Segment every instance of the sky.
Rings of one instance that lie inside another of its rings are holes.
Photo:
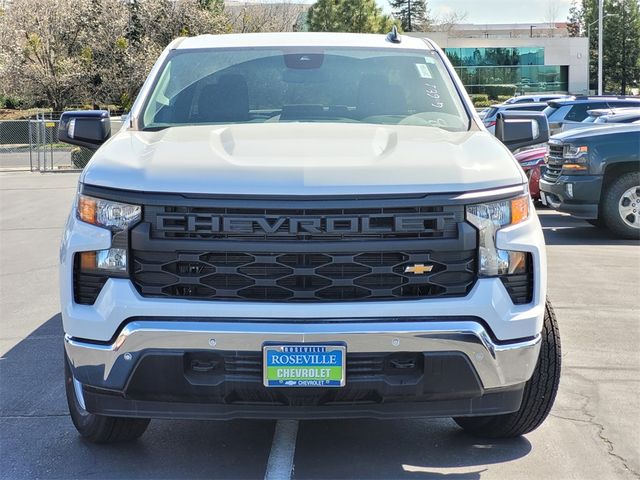
[[[467,12],[465,23],[518,23],[549,22],[550,17],[555,17],[555,21],[566,21],[571,0],[439,0],[426,0],[430,12],[437,17],[452,12]],[[387,12],[389,12],[388,0],[375,0]]]

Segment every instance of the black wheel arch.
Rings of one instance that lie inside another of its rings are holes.
[[[640,169],[640,159],[620,160],[606,164],[603,179],[603,191],[617,178],[627,173],[639,171]]]

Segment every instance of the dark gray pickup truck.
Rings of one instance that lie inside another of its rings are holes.
[[[541,198],[542,202],[556,209],[587,220],[594,225],[608,229],[619,237],[636,239],[640,237],[640,125],[621,125],[609,127],[580,129],[561,133],[552,137],[549,142],[549,151],[546,170],[540,182]]]

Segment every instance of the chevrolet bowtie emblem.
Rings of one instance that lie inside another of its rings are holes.
[[[431,272],[433,268],[433,265],[416,264],[409,266],[405,267],[404,273],[412,273],[416,275],[421,275],[425,273]]]

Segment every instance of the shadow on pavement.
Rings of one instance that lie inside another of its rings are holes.
[[[85,442],[78,436],[67,413],[63,379],[63,334],[61,318],[59,314],[50,319],[7,353],[0,361],[0,478],[12,480],[38,478],[56,479],[91,478],[129,479],[144,478],[161,479],[206,478],[245,479],[263,478],[273,436],[274,421],[258,421],[199,422],[195,421],[153,421],[140,441],[128,444],[112,445],[95,445]]]
[[[320,421],[309,421],[300,423],[296,456],[295,479],[302,479],[400,479],[404,478],[419,479],[479,479],[487,465],[511,461],[526,456],[531,450],[531,444],[524,437],[507,440],[480,440],[466,434],[450,419],[428,420],[374,421],[376,420]]]
[[[616,237],[606,229],[598,228],[590,224],[585,220],[579,219],[547,209],[541,209],[538,213],[544,232],[544,234],[547,245],[638,245],[639,241],[621,239]]]

